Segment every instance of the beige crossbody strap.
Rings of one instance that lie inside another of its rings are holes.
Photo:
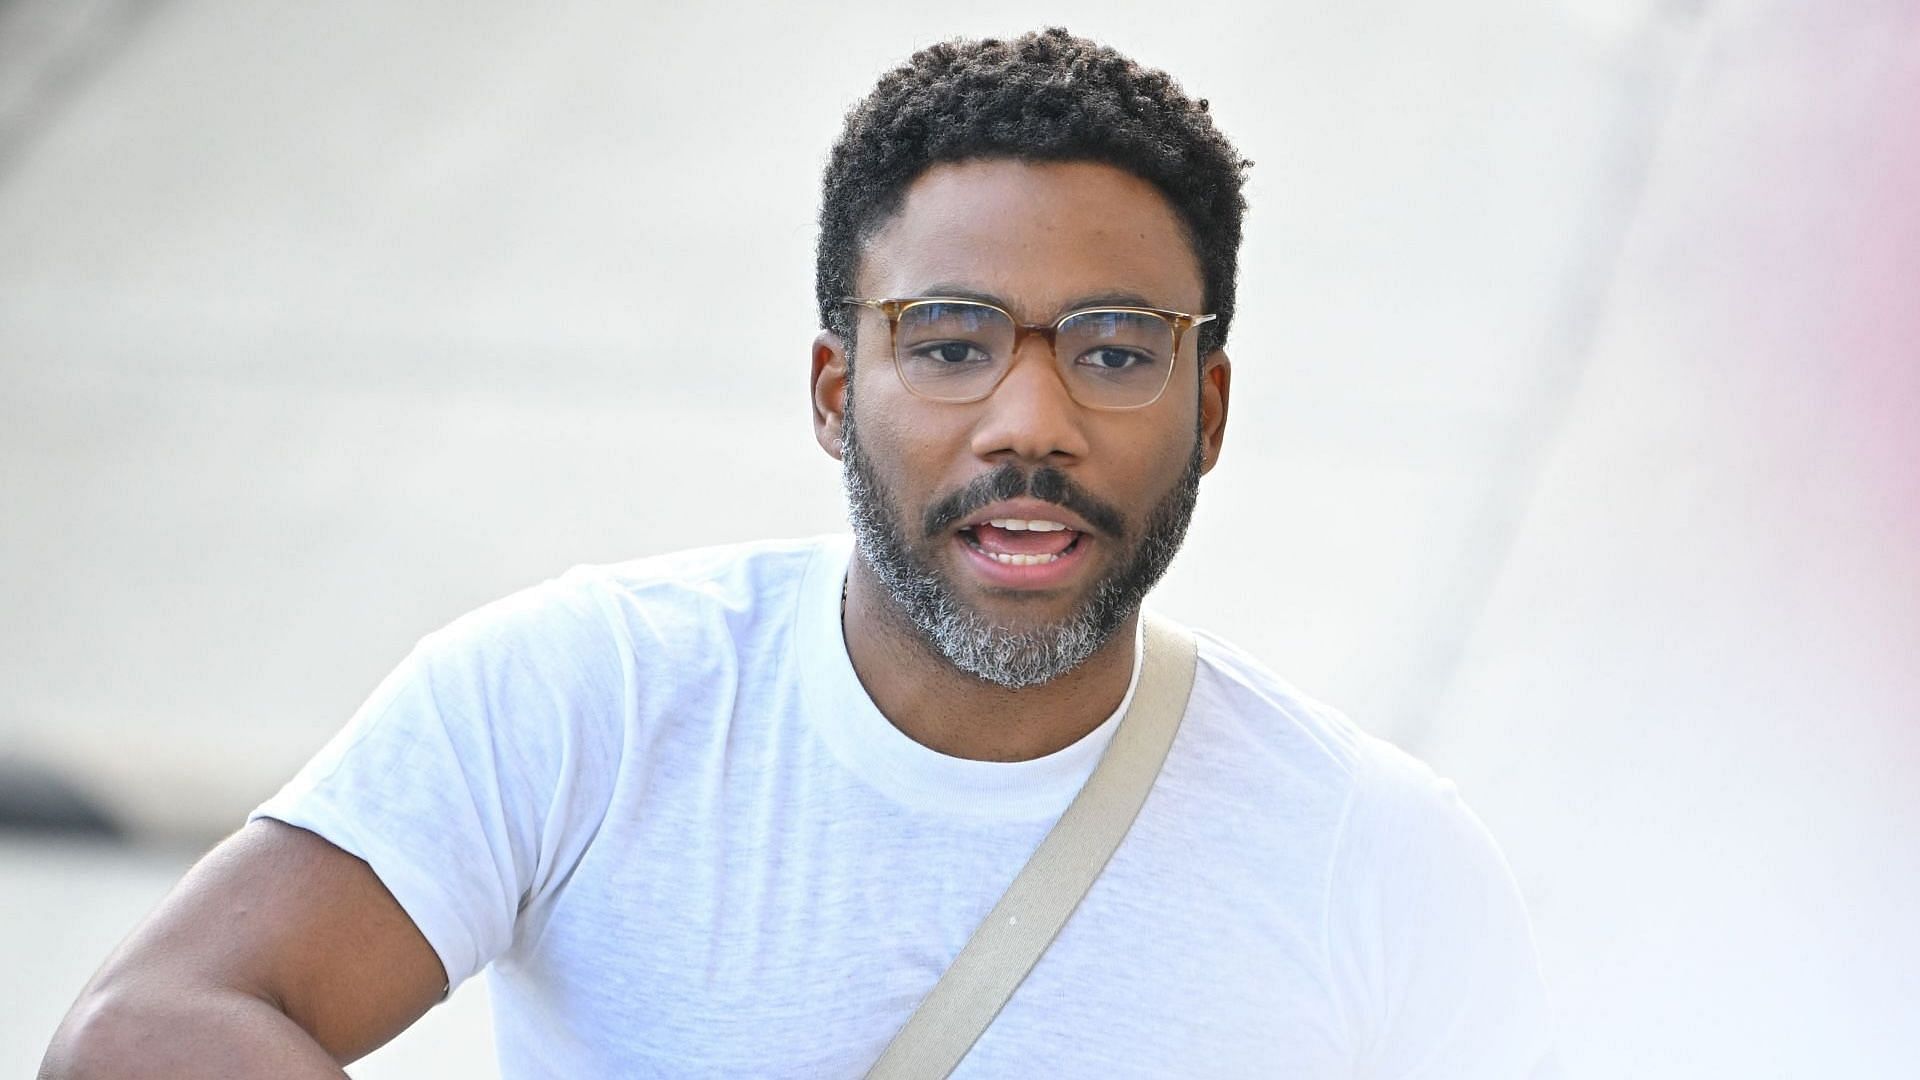
[[[1153,785],[1185,711],[1196,668],[1196,643],[1188,629],[1144,611],[1142,670],[1132,701],[1094,772],[974,934],[867,1074],[869,1080],[932,1080],[948,1076],[990,1024],[1071,915],[1130,828]]]

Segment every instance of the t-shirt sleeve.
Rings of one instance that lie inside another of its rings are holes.
[[[1552,1024],[1526,910],[1512,875],[1491,836],[1449,783],[1388,744],[1374,743],[1359,770],[1333,865],[1328,947],[1360,1045],[1359,1076],[1384,1080],[1551,1080],[1561,1075],[1553,1049]]]
[[[579,572],[485,607],[426,637],[380,685],[339,734],[282,789],[248,816],[273,818],[311,831],[367,862],[436,951],[451,987],[476,973],[510,946],[519,913],[542,902],[549,885],[562,880],[585,848],[618,753],[619,717],[610,714],[631,671]]]

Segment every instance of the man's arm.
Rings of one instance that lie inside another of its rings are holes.
[[[41,1080],[118,1077],[166,1078],[216,1075],[341,1078],[345,1064],[375,1049],[409,1026],[441,998],[447,979],[436,953],[367,864],[305,830],[264,818],[248,825],[203,858],[87,984],[55,1035],[40,1071]]]

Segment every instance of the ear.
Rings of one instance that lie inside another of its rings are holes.
[[[1230,398],[1231,376],[1231,363],[1224,350],[1216,349],[1203,358],[1202,365],[1200,406],[1201,410],[1200,433],[1203,443],[1203,472],[1210,472],[1217,462],[1223,445]]]
[[[832,331],[822,331],[814,340],[811,351],[811,395],[814,426],[817,441],[828,454],[837,460],[843,457],[843,429],[848,376],[845,340]]]

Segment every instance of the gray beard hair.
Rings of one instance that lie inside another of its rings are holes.
[[[957,669],[1004,689],[1019,690],[1051,682],[1082,664],[1110,639],[1164,574],[1182,544],[1195,507],[1204,462],[1198,429],[1185,473],[1171,491],[1153,508],[1133,550],[1099,581],[1087,601],[1074,613],[1058,623],[1018,630],[995,624],[959,599],[952,586],[910,543],[900,514],[857,439],[850,395],[843,427],[843,475],[849,518],[860,554],[883,587],[892,608],[907,620],[927,646]]]

